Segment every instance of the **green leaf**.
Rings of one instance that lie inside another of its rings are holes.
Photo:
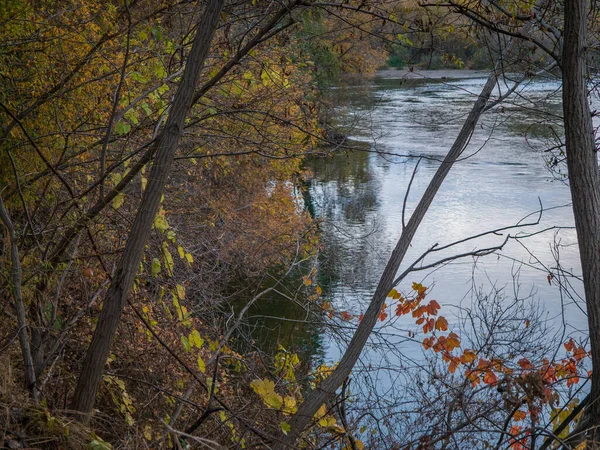
[[[166,219],[165,214],[166,214],[163,208],[161,207],[154,221],[154,226],[158,231],[163,232],[167,231],[169,229],[169,225]]]
[[[165,268],[169,276],[173,276],[174,263],[173,258],[168,248],[168,243],[164,241],[163,246],[163,251],[165,258]]]
[[[152,276],[155,277],[161,272],[161,264],[158,258],[153,258],[152,262],[151,273]]]
[[[115,209],[119,209],[124,203],[124,198],[125,198],[123,193],[120,193],[113,199],[112,206]]]
[[[121,121],[119,121],[115,126],[115,133],[122,136],[123,135],[129,132],[131,128],[131,126]]]
[[[141,106],[144,111],[148,116],[152,115],[152,111],[150,107],[147,102],[143,102]]]
[[[133,109],[129,109],[123,116],[135,125],[138,125],[139,123],[138,116],[137,112]]]
[[[291,427],[290,426],[287,422],[283,421],[280,424],[281,429],[284,434],[286,435],[291,431]]]
[[[112,450],[112,445],[104,441],[101,438],[97,437],[95,439],[90,442],[86,447],[90,450]]]
[[[186,352],[188,352],[191,350],[191,346],[189,342],[189,341],[186,336],[181,336],[181,341],[183,345]]]

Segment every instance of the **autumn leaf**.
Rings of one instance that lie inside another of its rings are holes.
[[[326,406],[324,403],[317,411],[314,415],[315,418],[318,419],[322,418],[327,412]]]
[[[351,320],[353,317],[353,315],[346,311],[342,311],[340,314],[342,320],[347,321]]]
[[[576,345],[573,339],[571,338],[570,340],[564,343],[564,346],[567,351],[572,352],[576,347]]]
[[[446,341],[446,346],[448,351],[451,351],[456,348],[460,347],[460,340],[458,336],[454,333],[450,333],[447,338]]]
[[[378,317],[380,321],[384,321],[388,316],[388,315],[385,310],[387,308],[387,304],[384,303],[378,316]]]
[[[199,372],[205,373],[206,371],[206,366],[204,360],[199,356],[198,355],[197,361],[198,369],[201,371]]]
[[[573,353],[573,356],[577,362],[581,360],[587,356],[587,353],[583,347],[578,347]]]
[[[494,385],[497,383],[498,379],[494,372],[490,371],[487,371],[483,378],[484,383],[488,384],[489,385]]]
[[[435,324],[435,320],[432,318],[428,318],[430,319],[427,319],[425,324],[423,327],[423,332],[426,333],[433,331]]]
[[[466,349],[460,357],[460,359],[463,364],[467,364],[473,362],[477,359],[477,355],[474,351],[469,349]]]
[[[273,382],[266,378],[262,380],[258,379],[254,380],[250,383],[251,388],[260,396],[265,404],[269,407],[275,409],[280,409],[283,404],[283,397],[275,392],[274,388],[275,386]]]
[[[523,369],[527,369],[530,370],[534,369],[534,367],[530,361],[526,358],[521,358],[518,362],[517,360],[518,365]]]
[[[433,347],[435,339],[434,337],[428,337],[430,338],[425,338],[423,341],[423,347],[427,350]]]
[[[518,421],[516,422],[525,420],[526,416],[527,416],[526,412],[519,410],[517,410],[513,415],[513,420]]]
[[[425,292],[427,288],[420,283],[413,282],[412,287],[412,289],[418,293],[418,295],[423,295]]]
[[[448,327],[448,323],[446,319],[443,317],[441,316],[436,320],[435,325],[435,329],[439,331],[447,331]]]
[[[388,295],[388,297],[390,297],[395,300],[398,300],[402,298],[401,294],[394,288],[395,289],[392,289]]]

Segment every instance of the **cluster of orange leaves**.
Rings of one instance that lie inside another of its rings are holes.
[[[473,387],[482,383],[492,386],[497,385],[501,379],[518,387],[527,405],[528,412],[519,409],[513,412],[512,419],[515,423],[523,421],[530,415],[535,421],[543,404],[551,402],[557,396],[552,386],[560,380],[566,380],[566,386],[571,387],[580,381],[581,362],[590,355],[583,347],[570,338],[564,345],[568,355],[560,361],[551,361],[547,358],[535,363],[524,357],[515,362],[496,358],[487,359],[479,356],[475,350],[461,347],[460,337],[452,331],[446,334],[441,334],[448,331],[448,320],[438,314],[441,308],[436,299],[425,303],[427,288],[419,283],[412,283],[413,294],[409,299],[393,288],[387,296],[397,302],[395,309],[395,316],[413,315],[415,323],[421,327],[424,334],[432,334],[424,338],[422,344],[424,348],[441,354],[442,360],[448,364],[448,371],[453,374],[461,366],[465,367],[465,376]],[[511,450],[525,450],[529,432],[519,425],[513,425],[509,432],[513,437],[511,441]],[[388,305],[384,303],[378,317],[381,322],[388,318]],[[354,317],[345,311],[341,316],[345,321]],[[530,327],[529,320],[525,320],[525,326]],[[364,317],[360,315],[359,322]]]
[[[514,363],[496,358],[488,359],[480,357],[473,349],[461,349],[460,337],[455,332],[450,332],[446,335],[439,333],[448,331],[448,322],[446,318],[437,314],[441,308],[438,302],[434,300],[424,303],[428,289],[420,283],[413,283],[412,288],[414,295],[407,299],[395,289],[391,290],[387,297],[397,302],[395,309],[395,316],[402,316],[411,313],[417,325],[421,326],[424,334],[433,334],[424,338],[422,345],[427,350],[431,349],[437,353],[441,353],[442,360],[448,364],[449,373],[455,373],[459,366],[466,366],[465,375],[474,387],[482,382],[488,385],[496,385],[501,377],[513,377],[517,369],[522,379],[535,375],[541,377],[544,387],[544,399],[548,402],[552,397],[552,390],[548,387],[560,380],[565,380],[568,388],[580,381],[579,363],[590,354],[582,346],[577,345],[572,338],[563,345],[568,353],[567,357],[559,361],[552,361],[544,359],[535,366],[528,358],[521,358],[516,362],[520,369],[510,367]],[[380,321],[384,321],[388,316],[388,306],[385,302],[378,317]],[[513,416],[516,421],[525,419],[523,411],[519,411]],[[344,311],[341,315],[344,320],[350,320],[354,316]],[[359,322],[364,317],[360,315]],[[460,353],[454,353],[458,348]]]

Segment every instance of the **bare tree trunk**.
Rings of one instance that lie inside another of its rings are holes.
[[[403,230],[398,242],[386,266],[369,306],[350,343],[335,370],[309,394],[289,422],[291,430],[286,437],[282,437],[283,444],[279,444],[274,447],[278,449],[285,447],[295,448],[295,442],[302,431],[310,424],[315,413],[336,391],[349,375],[362,351],[375,325],[382,306],[391,290],[400,265],[420,224],[440,187],[451,168],[463,152],[485,107],[497,80],[496,72],[492,72],[488,78],[479,96],[467,118],[457,138],[432,179],[406,226]]]
[[[586,414],[589,421],[588,425],[600,425],[600,185],[598,165],[591,114],[588,103],[588,96],[586,80],[586,58],[585,49],[586,41],[588,1],[584,0],[570,0],[565,2],[565,18],[562,66],[563,76],[563,108],[568,171],[584,284],[592,359],[592,384],[589,404]]]
[[[185,124],[185,119],[192,104],[196,85],[215,31],[218,24],[224,0],[209,0],[199,25],[185,69],[182,80],[177,92],[164,129],[156,142],[156,157],[133,225],[129,233],[126,245],[107,293],[90,346],[87,352],[75,391],[72,408],[84,417],[91,413],[96,393],[115,333],[134,280],[159,207],[163,191],[170,172],[176,149]]]
[[[25,379],[27,388],[31,393],[34,401],[38,401],[38,389],[36,385],[36,378],[33,361],[31,353],[27,327],[25,309],[21,289],[22,279],[22,275],[15,228],[3,202],[2,197],[0,197],[0,220],[7,230],[10,244],[11,266],[11,287],[15,311],[17,315],[18,335],[19,342],[25,367]]]

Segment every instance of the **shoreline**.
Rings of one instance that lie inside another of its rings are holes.
[[[375,78],[386,79],[420,79],[425,80],[430,79],[434,80],[449,79],[487,78],[489,71],[482,70],[460,69],[421,70],[416,68],[412,71],[405,69],[388,68],[386,69],[378,70],[375,74]]]

